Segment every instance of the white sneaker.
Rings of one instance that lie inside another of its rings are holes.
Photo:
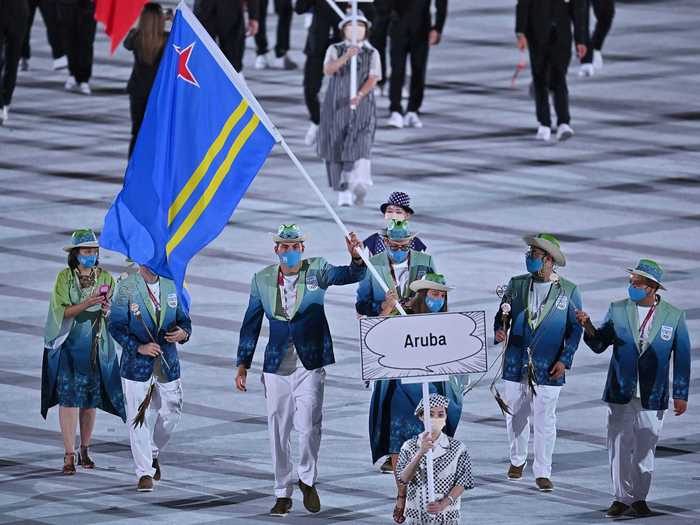
[[[422,128],[423,125],[416,112],[408,112],[404,118],[404,126],[407,127]]]
[[[364,205],[366,194],[367,196],[367,187],[363,184],[355,184],[352,190],[354,201],[353,200],[354,205],[361,207]]]
[[[351,191],[347,190],[343,191],[338,191],[338,207],[348,207],[352,206],[353,202],[353,195]]]
[[[88,83],[87,82],[83,82],[79,84],[79,90],[82,94],[87,95],[91,95],[91,89]]]
[[[595,69],[600,71],[603,67],[603,59],[602,52],[598,50],[594,50],[593,53],[593,60],[592,64]]]
[[[404,128],[404,119],[402,115],[398,112],[392,112],[388,120],[387,121],[387,125],[391,127],[398,128]]]
[[[8,121],[9,117],[8,112],[9,114],[9,106],[5,106],[1,108],[0,109],[0,125],[4,124]]]
[[[53,60],[53,66],[52,66],[54,71],[67,68],[68,64],[67,58],[65,55]]]
[[[266,69],[269,67],[268,59],[267,58],[266,54],[260,54],[262,55],[257,55],[255,62],[255,69],[261,70]]]
[[[546,126],[540,125],[538,128],[535,139],[545,141],[549,141],[551,137],[551,130],[550,128]]]
[[[274,61],[274,67],[279,69],[288,70],[294,70],[298,68],[298,64],[291,59],[286,54],[281,57],[275,58]]]
[[[574,133],[573,129],[567,124],[560,124],[558,127],[556,136],[558,141],[564,141],[572,137],[573,137]]]
[[[64,87],[66,91],[71,91],[75,89],[77,85],[77,83],[74,77],[73,76],[69,76],[65,83]]]
[[[593,64],[589,63],[585,63],[581,65],[581,66],[578,73],[579,77],[591,77],[594,75],[595,71]]]
[[[313,123],[311,123],[306,133],[304,141],[307,146],[312,146],[316,143],[317,139],[318,131],[319,126]]]

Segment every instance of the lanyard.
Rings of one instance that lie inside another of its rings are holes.
[[[148,285],[146,285],[147,291],[151,301],[153,302],[154,307],[156,311],[160,311],[160,304],[159,300],[155,296]]]
[[[640,339],[641,340],[645,339],[644,338],[644,332],[647,325],[649,321],[652,317],[654,313],[656,306],[656,302],[654,305],[650,307],[642,323],[639,331]]]
[[[278,287],[280,288],[280,292],[282,307],[285,317],[289,316],[287,301],[286,290],[285,286],[286,282],[283,274],[280,268],[278,272]],[[292,287],[295,288],[299,278],[300,272],[293,283]]]

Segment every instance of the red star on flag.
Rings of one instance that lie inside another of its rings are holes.
[[[191,71],[188,63],[195,44],[194,42],[182,50],[178,45],[173,45],[179,56],[178,61],[178,77],[191,84],[199,88],[199,85]]]

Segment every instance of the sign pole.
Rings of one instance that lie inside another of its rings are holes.
[[[351,43],[353,47],[357,47],[357,26],[358,4],[358,0],[352,0],[351,5]],[[350,71],[350,97],[352,98],[357,95],[357,55],[353,55],[351,58]],[[351,105],[352,110],[356,109],[355,105]]]
[[[429,501],[433,503],[436,499],[434,480],[434,471],[433,452],[431,448],[426,455],[426,464]],[[423,418],[425,431],[430,435],[432,431],[430,421],[429,389],[429,383],[425,380],[422,384],[422,388]]]

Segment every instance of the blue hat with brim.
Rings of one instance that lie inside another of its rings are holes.
[[[92,229],[82,229],[73,232],[71,236],[71,245],[64,246],[63,250],[69,253],[72,249],[81,248],[99,248],[98,238]]]
[[[661,289],[666,290],[666,288],[662,285],[663,269],[656,261],[649,259],[640,259],[640,260],[635,268],[627,268],[627,271],[633,274],[641,276],[653,281],[658,284]]]
[[[386,228],[380,231],[380,234],[392,241],[400,242],[410,240],[416,237],[416,232],[411,231],[408,221],[392,219],[389,222]]]

